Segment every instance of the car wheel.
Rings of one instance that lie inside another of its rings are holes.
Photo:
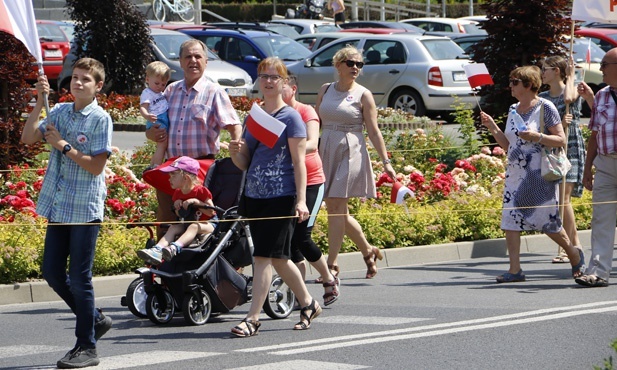
[[[165,11],[165,6],[161,0],[153,0],[152,3],[152,7],[153,13],[155,17],[158,21],[165,21],[166,12]]]
[[[389,105],[393,108],[402,110],[415,116],[423,116],[427,113],[422,99],[418,93],[413,90],[409,89],[404,89],[396,92],[392,97]]]

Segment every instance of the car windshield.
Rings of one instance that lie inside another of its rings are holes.
[[[277,57],[285,61],[295,61],[302,60],[310,54],[310,50],[293,40],[283,36],[278,36],[268,35],[270,36],[256,37],[252,39],[266,55]]]
[[[291,38],[294,38],[299,36],[300,34],[292,27],[286,25],[280,24],[266,24],[265,27],[267,29],[278,34]]]
[[[422,40],[421,42],[434,60],[466,59],[469,59],[469,56],[455,43],[451,40],[447,39],[431,39],[427,40]]]
[[[585,63],[588,50],[590,50],[591,58],[591,63],[600,63],[604,57],[605,51],[601,49],[598,45],[593,42],[587,41],[589,40],[585,38],[581,39],[579,38],[575,38],[573,49],[574,58],[575,62],[580,63]],[[566,50],[569,50],[570,45],[569,41],[563,44],[566,48]]]
[[[42,24],[40,23],[36,25],[38,34],[41,41],[57,42],[67,42],[68,40],[67,36],[57,25],[51,24]]]
[[[479,25],[475,24],[464,24],[463,27],[466,33],[469,34],[487,34],[487,32],[483,29],[477,26]]]
[[[152,35],[154,42],[157,47],[166,58],[170,60],[179,60],[179,52],[181,44],[185,41],[191,39],[191,37],[187,35],[181,34],[161,34],[157,35]],[[209,53],[208,55],[209,59],[212,53]]]
[[[340,27],[336,26],[338,25],[330,24],[324,24],[322,25],[315,25],[315,31],[316,33],[329,32],[336,32],[340,30]]]

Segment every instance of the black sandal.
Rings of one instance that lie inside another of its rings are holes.
[[[301,309],[300,317],[301,321],[296,324],[293,329],[296,330],[306,330],[310,328],[312,320],[313,320],[322,313],[322,309],[318,303],[313,299],[311,304]],[[307,312],[312,312],[309,316]]]
[[[334,279],[332,282],[328,283],[324,283],[322,284],[324,288],[332,288],[332,290],[328,292],[327,292],[323,295],[324,303],[325,306],[328,306],[333,303],[337,300],[340,294],[339,286],[340,284],[339,280],[336,276],[332,275]]]
[[[588,287],[608,287],[608,281],[595,275],[583,275],[583,276],[576,278],[574,281],[580,285]]]
[[[231,331],[232,334],[238,337],[250,337],[258,334],[258,331],[261,325],[260,321],[254,321],[246,318],[240,322],[242,323],[234,327]],[[245,325],[245,329],[240,326],[243,322]]]

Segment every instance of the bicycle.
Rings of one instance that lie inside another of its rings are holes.
[[[166,7],[171,15],[175,14],[179,16],[182,20],[188,22],[192,22],[195,16],[194,11],[193,3],[188,0],[152,0],[152,10],[156,19],[164,22],[166,17]]]

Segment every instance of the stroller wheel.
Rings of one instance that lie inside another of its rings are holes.
[[[144,318],[148,317],[146,310],[146,306],[147,294],[144,289],[144,280],[140,277],[132,281],[128,288],[126,294],[126,304],[133,315],[140,318]]]
[[[212,310],[212,303],[209,296],[205,290],[199,289],[189,294],[185,294],[182,309],[184,317],[186,322],[192,325],[202,325],[206,323],[210,317]]]
[[[263,306],[265,312],[271,319],[282,319],[288,317],[292,311],[295,301],[295,295],[279,275],[274,275],[270,286],[268,296]]]
[[[158,325],[161,324],[166,324],[171,321],[175,313],[175,307],[174,300],[170,292],[165,289],[160,289],[160,290],[147,295],[146,304],[146,310],[148,318],[154,323]]]

